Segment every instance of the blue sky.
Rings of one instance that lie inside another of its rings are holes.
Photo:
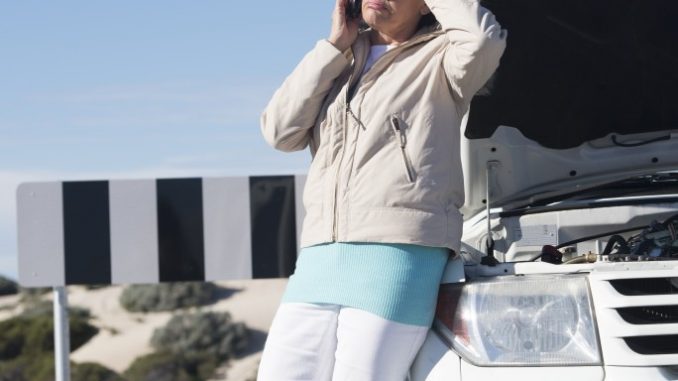
[[[310,152],[286,153],[275,151],[264,142],[259,129],[259,116],[274,91],[308,50],[329,32],[333,0],[255,1],[134,1],[96,2],[79,0],[59,2],[17,1],[0,2],[0,228],[0,274],[16,277],[16,187],[20,182],[65,180],[305,173],[310,159]]]

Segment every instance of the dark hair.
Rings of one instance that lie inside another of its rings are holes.
[[[422,16],[419,21],[418,28],[419,29],[436,25],[438,24],[438,22],[436,18],[432,12],[430,12],[427,14]]]

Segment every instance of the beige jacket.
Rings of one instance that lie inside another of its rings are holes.
[[[425,0],[443,28],[421,30],[407,42],[387,52],[359,79],[370,45],[367,33],[362,33],[349,51],[342,53],[326,40],[322,40],[306,55],[273,96],[261,118],[262,133],[267,142],[278,150],[289,152],[310,147],[312,159],[303,194],[303,200],[306,211],[302,229],[300,247],[333,241],[351,241],[417,244],[459,250],[463,219],[458,209],[465,203],[460,150],[460,124],[473,96],[485,83],[496,69],[505,47],[506,33],[496,21],[493,14],[473,0]]]

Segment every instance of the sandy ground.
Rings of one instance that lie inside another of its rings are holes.
[[[7,319],[16,315],[21,312],[21,308],[19,303],[20,299],[20,295],[10,295],[8,296],[4,296],[0,297],[0,321]]]
[[[149,314],[129,313],[120,306],[118,300],[123,288],[119,286],[114,286],[101,289],[88,291],[83,288],[77,287],[69,287],[69,305],[83,307],[89,309],[94,318],[91,322],[100,328],[100,332],[83,346],[71,353],[71,360],[77,362],[97,362],[118,372],[124,371],[132,362],[135,358],[152,352],[149,342],[154,329],[164,326],[171,317],[171,312]]]
[[[77,362],[97,362],[118,372],[122,372],[138,357],[152,352],[150,340],[154,330],[165,325],[172,315],[170,312],[156,313],[129,313],[121,307],[118,300],[123,289],[122,285],[87,291],[84,287],[69,287],[69,305],[84,307],[90,310],[93,317],[92,323],[100,328],[100,332],[87,343],[71,354],[71,360]],[[221,368],[215,380],[226,381],[246,381],[255,374],[268,329],[285,287],[287,279],[272,279],[270,280],[256,280],[217,282],[223,289],[216,303],[202,308],[200,310],[229,311],[236,322],[244,322],[251,331],[249,346],[240,356]],[[0,320],[8,318],[20,312],[17,296],[0,297]],[[46,298],[51,299],[51,294],[47,294]]]

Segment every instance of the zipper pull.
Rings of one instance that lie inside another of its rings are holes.
[[[392,114],[390,121],[391,121],[391,125],[394,130],[395,133],[398,134],[399,139],[401,148],[405,148],[406,144],[406,137],[400,127],[399,122],[396,116]]]
[[[350,107],[350,106],[348,103],[346,106],[346,114],[348,118],[349,113],[363,131],[366,131],[366,128],[362,122],[354,113]]]

